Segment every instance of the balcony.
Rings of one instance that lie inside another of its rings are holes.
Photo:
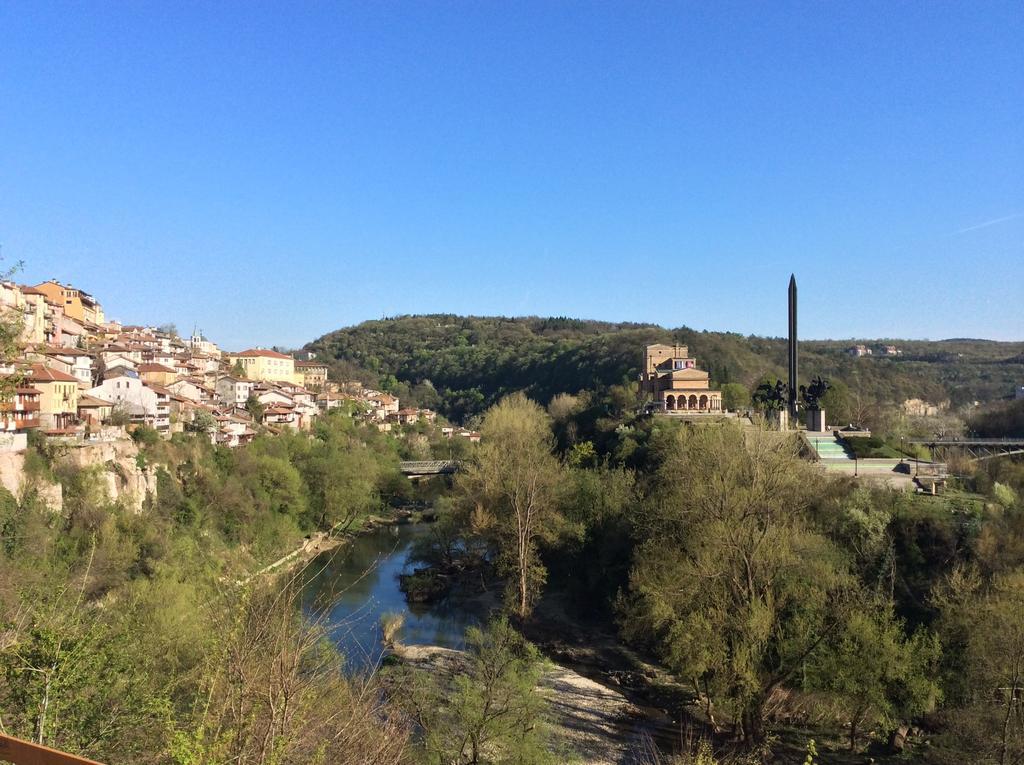
[[[38,412],[40,409],[40,403],[37,401],[26,402],[8,401],[0,402],[0,413]]]

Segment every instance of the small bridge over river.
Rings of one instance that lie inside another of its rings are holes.
[[[934,439],[908,439],[908,443],[923,445],[929,448],[933,454],[948,454],[952,451],[960,451],[975,460],[984,460],[1004,456],[1024,454],[1024,438],[936,438]]]
[[[451,475],[458,471],[461,467],[462,463],[457,460],[428,460],[424,461],[406,461],[400,462],[400,471],[405,475],[411,478],[416,477],[423,477],[437,475]]]

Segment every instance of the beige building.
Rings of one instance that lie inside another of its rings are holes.
[[[226,358],[229,365],[233,367],[237,363],[241,365],[247,379],[254,380],[278,382],[291,382],[302,383],[301,376],[296,376],[295,362],[292,357],[274,351],[263,349],[251,349],[239,353],[227,354]]]
[[[159,363],[142,363],[136,369],[144,383],[165,386],[175,382],[178,378],[178,374],[176,370]]]
[[[721,391],[710,389],[708,372],[696,368],[696,359],[689,357],[687,346],[657,344],[646,347],[644,368],[641,375],[640,390],[652,400],[651,408],[657,412],[696,413],[720,413],[722,409]]]
[[[47,429],[59,430],[71,427],[76,423],[78,414],[79,382],[75,376],[36,363],[31,366],[26,377],[26,383],[40,392],[40,413],[43,427]]]
[[[320,362],[319,361],[296,361],[295,364],[296,371],[301,378],[301,383],[305,388],[315,391],[319,391],[323,389],[327,381],[327,364]]]
[[[78,401],[78,414],[80,422],[94,429],[99,429],[111,415],[114,407],[114,403],[85,393],[80,393]]]
[[[19,340],[26,343],[43,344],[46,338],[46,303],[45,296],[32,288],[23,288],[11,282],[1,282],[0,287],[0,303],[4,310],[19,313],[25,323]]]

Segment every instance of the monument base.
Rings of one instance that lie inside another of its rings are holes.
[[[822,433],[826,432],[826,419],[824,410],[816,409],[810,409],[806,411],[806,427],[809,432]]]

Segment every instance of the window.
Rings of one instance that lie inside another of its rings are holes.
[[[677,359],[675,360],[674,361],[674,368],[678,370],[679,369],[683,369],[684,367],[684,361],[682,360]]]

